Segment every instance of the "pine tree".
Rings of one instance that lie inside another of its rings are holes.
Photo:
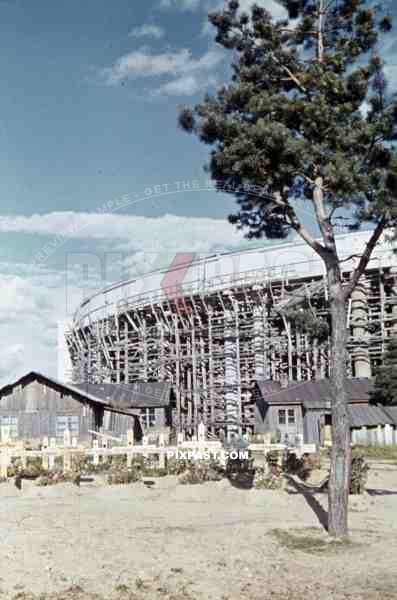
[[[397,337],[394,337],[389,340],[386,351],[384,354],[381,366],[378,367],[376,373],[374,390],[371,396],[371,402],[378,403],[385,405],[397,405]]]
[[[181,127],[212,147],[208,169],[218,186],[234,191],[240,209],[229,219],[253,238],[284,238],[293,230],[320,256],[326,267],[331,327],[331,359],[333,440],[329,494],[329,533],[336,538],[347,535],[347,508],[349,484],[350,436],[345,388],[346,368],[346,304],[360,277],[364,272],[373,250],[386,227],[394,225],[397,219],[397,160],[392,144],[397,134],[397,103],[388,89],[378,48],[379,36],[391,30],[391,19],[378,8],[372,8],[363,0],[285,0],[281,2],[289,12],[289,19],[275,22],[265,9],[254,5],[250,14],[241,13],[238,1],[231,0],[224,10],[210,14],[209,19],[217,30],[216,41],[231,52],[232,70],[231,81],[194,108],[182,108],[179,117]],[[340,209],[350,215],[352,229],[358,229],[363,222],[373,223],[373,230],[348,284],[344,286],[335,238],[340,220]],[[321,236],[319,241],[305,224],[296,205],[296,198],[303,198],[311,203],[316,223]]]

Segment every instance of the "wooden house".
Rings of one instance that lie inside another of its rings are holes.
[[[256,432],[270,435],[281,440],[295,440],[296,436],[302,436],[305,443],[313,443],[320,447],[331,443],[332,435],[331,404],[331,383],[329,379],[324,379],[299,383],[291,383],[285,387],[274,381],[259,381],[255,383],[254,399],[255,397]],[[346,389],[349,401],[348,409],[353,443],[381,445],[397,444],[397,411],[382,406],[370,404],[370,397],[373,386],[372,381],[366,378],[352,378],[346,380]]]
[[[170,387],[166,384],[153,384],[140,391],[139,385],[148,386],[149,384],[118,385],[114,384],[86,384],[72,385],[63,383],[40,373],[31,371],[16,381],[0,389],[0,442],[9,439],[41,440],[45,437],[62,439],[66,429],[80,441],[89,441],[92,436],[91,431],[103,430],[118,436],[124,435],[130,429],[134,430],[136,439],[140,438],[144,432],[154,428],[170,425]]]

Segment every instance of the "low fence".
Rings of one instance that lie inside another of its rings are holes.
[[[62,444],[58,444],[56,439],[44,439],[40,449],[28,449],[22,441],[15,444],[10,443],[0,446],[0,477],[7,478],[8,468],[18,461],[22,468],[26,468],[30,460],[40,458],[44,470],[53,470],[57,464],[65,472],[71,471],[73,467],[73,457],[84,457],[90,459],[94,466],[107,461],[112,457],[125,457],[127,466],[131,466],[135,456],[142,456],[147,458],[153,457],[152,465],[165,469],[167,457],[194,458],[203,456],[207,453],[214,458],[218,459],[222,464],[226,464],[226,453],[237,459],[232,453],[251,451],[264,457],[271,451],[285,451],[287,447],[283,444],[255,443],[248,443],[245,448],[224,447],[221,442],[208,440],[203,437],[191,440],[185,440],[179,435],[176,445],[166,445],[164,436],[160,434],[158,444],[149,444],[145,437],[142,444],[134,444],[133,432],[129,431],[127,435],[127,445],[119,445],[110,447],[112,441],[120,442],[120,439],[97,432],[93,432],[97,438],[93,440],[92,447],[79,445],[77,439],[66,435]],[[302,445],[288,449],[300,456],[304,453],[310,453],[315,451],[315,445]]]

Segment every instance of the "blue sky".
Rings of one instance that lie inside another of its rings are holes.
[[[132,199],[145,197],[145,189],[181,181],[206,181],[203,167],[209,152],[195,138],[179,132],[176,123],[178,105],[196,103],[205,92],[225,80],[227,73],[225,55],[214,43],[205,17],[208,11],[222,4],[222,0],[93,0],[58,2],[51,0],[0,0],[0,23],[2,91],[0,95],[0,277],[3,285],[0,300],[0,384],[33,367],[56,375],[56,350],[31,325],[32,319],[40,319],[54,334],[58,319],[66,319],[66,254],[82,252],[105,253],[114,252],[133,257],[140,269],[150,267],[144,253],[161,254],[163,262],[171,262],[176,252],[226,250],[246,244],[225,218],[234,208],[232,196],[205,192],[175,193],[122,206],[72,237],[35,272],[29,265],[37,253],[66,227],[104,204],[127,195]],[[397,79],[393,64],[397,49],[391,37],[384,48],[390,67],[389,75]],[[259,0],[279,17],[283,10],[272,0]],[[77,277],[71,294],[77,303],[80,296]],[[241,5],[247,9],[252,0],[242,0]]]

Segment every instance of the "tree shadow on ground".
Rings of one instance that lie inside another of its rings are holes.
[[[286,474],[286,478],[295,491],[285,490],[290,494],[298,493],[302,495],[311,509],[312,509],[317,518],[319,522],[326,531],[328,531],[328,513],[317,500],[314,496],[315,493],[322,492],[324,491],[324,487],[319,488],[307,486],[306,484],[301,484],[292,477]]]
[[[366,488],[366,491],[369,495],[374,496],[376,496],[397,495],[397,491],[395,490],[376,489],[370,488]]]

